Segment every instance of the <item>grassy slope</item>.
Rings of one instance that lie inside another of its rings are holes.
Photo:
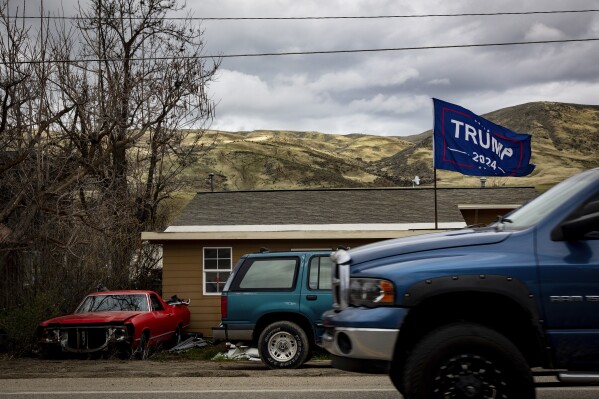
[[[277,131],[260,130],[249,132],[223,132],[207,131],[204,142],[216,141],[216,148],[200,159],[189,171],[189,180],[193,182],[188,198],[194,191],[209,190],[208,173],[215,173],[215,186],[217,190],[272,189],[287,189],[329,187],[410,186],[412,178],[418,174],[426,185],[432,183],[432,143],[430,131],[407,137],[358,135],[338,135],[313,132]],[[483,116],[515,131],[532,134],[533,163],[538,166],[531,176],[519,178],[490,178],[488,185],[532,185],[543,189],[580,171],[599,165],[599,106],[536,102],[505,108]],[[478,178],[439,170],[439,186],[478,186]]]

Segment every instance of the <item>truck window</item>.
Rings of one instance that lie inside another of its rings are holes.
[[[298,265],[298,258],[279,258],[277,259],[253,259],[247,268],[238,286],[242,290],[291,290],[294,288]]]
[[[516,230],[528,228],[535,225],[550,213],[554,211],[565,203],[571,198],[576,197],[583,190],[587,187],[589,183],[586,179],[592,179],[593,176],[583,175],[579,177],[568,179],[558,184],[507,216],[510,222],[505,224],[505,228],[511,230]]]
[[[332,261],[329,256],[317,256],[312,258],[309,267],[309,281],[308,285],[309,289],[314,290],[331,290],[331,279]]]

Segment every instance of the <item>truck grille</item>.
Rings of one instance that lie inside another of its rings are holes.
[[[105,327],[100,328],[96,327],[97,328],[69,328],[67,331],[67,349],[76,352],[91,352],[102,349],[107,345],[108,336],[108,331]]]
[[[349,283],[350,269],[348,264],[341,264],[341,265],[335,263],[333,264],[332,283],[333,308],[336,310],[341,310],[345,308],[349,305]]]
[[[331,284],[332,288],[332,292],[333,308],[335,309],[339,309],[340,286],[339,275],[339,267],[340,266],[335,263],[333,263],[332,270],[332,282]]]

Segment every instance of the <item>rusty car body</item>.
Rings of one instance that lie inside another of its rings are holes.
[[[126,290],[124,291],[106,291],[89,294],[80,304],[73,314],[53,318],[40,323],[38,330],[38,341],[42,354],[51,357],[63,353],[81,353],[86,354],[113,351],[117,351],[139,359],[144,359],[148,356],[149,350],[159,344],[177,344],[190,321],[190,313],[187,307],[189,301],[183,301],[174,296],[166,302],[156,292],[139,290]]]

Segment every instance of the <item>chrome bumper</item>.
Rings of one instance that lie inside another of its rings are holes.
[[[352,328],[352,327],[338,327],[327,329],[322,338],[322,347],[332,354],[337,356],[361,359],[371,359],[388,361],[392,360],[395,345],[399,333],[399,329]]]

